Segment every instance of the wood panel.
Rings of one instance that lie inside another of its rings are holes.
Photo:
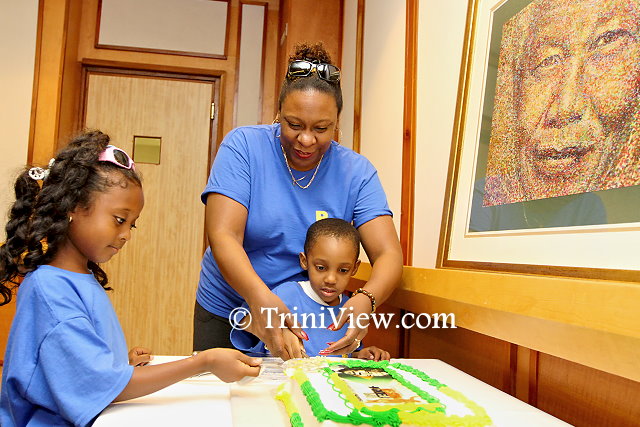
[[[408,0],[406,8],[405,73],[404,80],[405,84],[404,103],[402,161],[401,200],[400,240],[403,253],[403,260],[405,265],[412,265],[413,257],[414,211],[415,175],[416,128],[417,90],[417,41],[418,9],[419,5],[417,0]]]
[[[86,126],[96,127],[110,134],[114,144],[132,153],[133,135],[162,137],[161,160],[159,165],[141,164],[136,165],[144,179],[145,206],[131,240],[119,255],[104,265],[114,291],[110,296],[123,327],[129,346],[140,345],[149,347],[157,354],[190,354],[192,347],[193,307],[203,251],[204,231],[204,206],[200,201],[200,195],[208,173],[210,149],[210,106],[213,96],[213,83],[182,80],[89,73],[86,114]]]
[[[461,328],[451,329],[437,328],[422,329],[414,328],[409,331],[406,358],[426,358],[439,359],[507,393],[512,393],[512,379],[511,374],[512,352],[511,345],[507,342],[483,335]]]
[[[428,269],[404,267],[402,284],[387,301],[394,306],[415,312],[454,312],[459,326],[529,348],[634,380],[640,380],[640,316],[635,303],[640,300],[640,286],[633,283],[482,272],[445,269]],[[370,264],[363,263],[355,277],[358,280],[367,280],[370,273]]]
[[[15,313],[16,307],[16,299],[14,294],[14,297],[10,303],[0,307],[0,367],[5,354],[7,342],[9,334],[12,321]]]
[[[392,320],[391,328],[379,327],[377,329],[375,324],[370,324],[369,330],[364,340],[364,346],[376,346],[389,352],[392,358],[397,358],[402,357],[404,338],[404,330],[395,327],[394,321],[400,318],[402,314],[400,309],[387,304],[382,304],[376,308],[376,315],[385,317],[390,316]]]
[[[342,40],[342,0],[282,0],[281,7],[277,81],[281,82],[284,78],[289,55],[293,53],[294,46],[299,43],[312,43],[322,42],[335,65],[339,67],[342,56],[341,52]],[[315,17],[315,19],[306,19],[302,17]]]
[[[538,399],[537,406],[542,410],[558,417],[576,426],[625,427],[638,426],[640,418],[640,383],[583,366],[545,354],[540,354],[538,368]]]

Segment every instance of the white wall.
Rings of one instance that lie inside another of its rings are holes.
[[[3,65],[0,69],[0,91],[1,95],[0,110],[0,221],[2,225],[0,241],[4,240],[4,226],[6,222],[6,214],[14,198],[13,185],[16,175],[26,162],[28,145],[33,82],[38,8],[38,0],[25,0],[15,1],[3,0],[0,4],[0,55]]]
[[[420,0],[419,7],[417,82],[415,204],[414,216],[413,266],[434,269],[437,255],[451,145],[465,27],[467,1]]]
[[[404,1],[368,0],[365,5],[361,125],[361,154],[365,155],[377,169],[391,209],[394,214],[394,222],[398,232],[400,228],[402,172],[402,149],[403,131],[405,40],[406,14]]]

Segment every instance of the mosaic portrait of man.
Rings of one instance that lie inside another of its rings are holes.
[[[506,22],[503,28],[491,130],[483,205],[492,206],[632,186],[640,184],[640,141],[636,128],[639,117],[640,63],[640,0],[536,0]]]

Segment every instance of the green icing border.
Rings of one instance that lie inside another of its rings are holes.
[[[326,377],[328,382],[344,402],[347,408],[351,408],[351,412],[346,416],[327,409],[322,403],[319,395],[308,380],[304,381],[299,384],[304,395],[314,415],[320,423],[326,420],[341,423],[348,423],[356,425],[366,424],[375,427],[381,427],[387,425],[394,427],[399,427],[402,423],[397,407],[379,411],[370,409],[365,406],[360,410],[354,407],[347,396],[341,391],[341,387],[334,380],[338,377],[330,366],[343,365],[353,368],[369,367],[382,368],[391,376],[404,386],[414,392],[424,400],[430,403],[441,404],[433,412],[422,407],[418,407],[413,413],[424,411],[431,415],[440,412],[439,417],[448,417],[441,401],[405,379],[397,370],[407,371],[440,391],[452,391],[444,384],[430,377],[420,370],[398,362],[392,364],[387,361],[347,360],[336,362],[328,362],[329,367],[322,369],[322,374]],[[482,426],[491,424],[491,420],[486,414],[483,408],[465,398],[461,403],[465,403],[474,412],[473,416],[462,417],[456,416],[450,416],[452,422],[461,421],[460,425],[466,425],[464,418],[472,418],[481,423],[472,425]],[[298,412],[291,415],[291,422],[293,427],[299,427],[303,425]],[[298,417],[300,424],[294,424],[294,416]],[[464,397],[461,393],[455,392],[456,396]],[[336,376],[333,379],[329,378],[332,374]],[[393,369],[386,369],[390,365]],[[452,397],[451,393],[444,393]],[[342,381],[347,388],[346,383]]]

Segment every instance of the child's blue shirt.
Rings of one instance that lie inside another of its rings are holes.
[[[20,426],[87,425],[123,391],[133,374],[133,367],[128,364],[128,351],[123,332],[107,294],[91,274],[76,273],[50,266],[43,265],[27,275],[19,288],[16,310],[5,355],[0,400],[0,424],[4,427]]]
[[[344,305],[348,298],[342,296],[341,300],[337,306],[329,306],[314,294],[308,282],[286,282],[273,289],[273,293],[277,295],[285,304],[293,315],[292,320],[297,319],[298,325],[307,333],[309,340],[303,342],[306,354],[311,357],[318,356],[320,351],[327,348],[329,344],[343,338],[350,324],[346,323],[341,329],[334,331],[327,329],[340,315],[340,310]],[[267,353],[264,343],[260,341],[253,335],[243,330],[233,329],[230,335],[231,340],[234,346],[241,351],[251,353]],[[274,314],[272,318],[272,327],[280,327],[280,318]]]

